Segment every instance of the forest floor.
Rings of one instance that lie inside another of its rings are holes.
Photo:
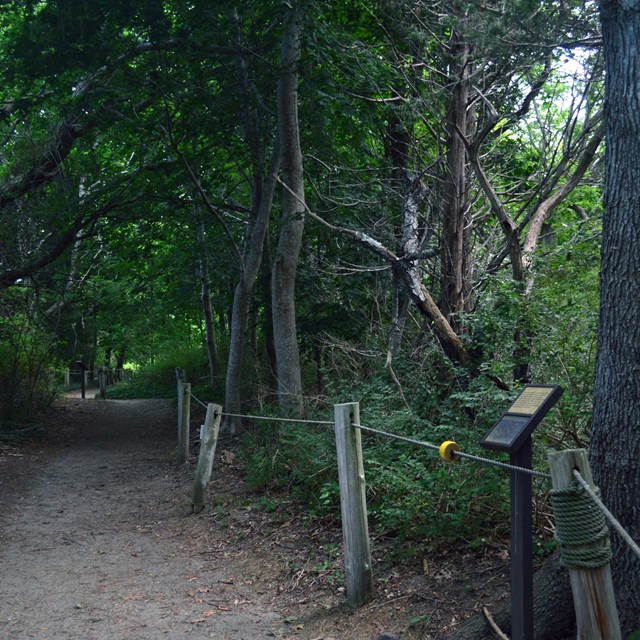
[[[342,535],[338,526],[311,520],[290,502],[276,495],[254,491],[244,483],[233,439],[220,438],[207,510],[192,516],[190,505],[195,458],[179,469],[174,463],[177,412],[168,400],[94,400],[69,397],[59,402],[43,419],[53,428],[30,444],[0,444],[0,636],[3,640],[42,639],[67,640],[143,640],[205,638],[244,640],[271,638],[310,640],[375,640],[383,631],[403,639],[437,639],[486,603],[490,608],[506,596],[509,569],[507,552],[497,547],[480,553],[451,548],[419,559],[390,561],[391,541],[372,539],[376,592],[373,601],[354,612],[346,604],[341,556]]]

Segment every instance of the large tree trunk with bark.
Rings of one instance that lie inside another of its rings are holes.
[[[640,462],[640,162],[640,57],[640,2],[636,0],[599,0],[604,43],[606,100],[605,113],[606,144],[605,209],[603,220],[600,315],[594,398],[593,423],[590,458],[594,478],[602,493],[603,501],[635,540],[640,540]],[[612,538],[613,556],[611,567],[623,638],[640,629],[640,560],[614,532]]]
[[[297,87],[298,80],[297,67],[300,59],[303,18],[300,6],[296,4],[288,15],[282,42],[280,78],[278,88],[278,115],[279,133],[282,151],[283,181],[286,186],[282,196],[282,216],[279,240],[273,265],[272,290],[272,304],[274,339],[276,352],[279,400],[281,408],[290,414],[302,414],[302,387],[295,310],[295,287],[297,266],[304,226],[304,191],[303,162],[299,137]]]
[[[276,140],[265,178],[264,172],[265,158],[265,145],[260,136],[259,118],[256,110],[251,108],[252,89],[247,67],[243,58],[239,56],[236,60],[239,98],[239,109],[246,144],[250,153],[252,167],[251,188],[252,222],[247,235],[239,279],[235,289],[232,309],[230,315],[230,339],[225,388],[225,409],[228,414],[242,414],[242,376],[245,353],[247,327],[252,293],[260,271],[277,176],[280,165],[280,146]],[[225,431],[236,432],[241,423],[241,419],[229,416],[225,418],[221,428]],[[233,14],[238,42],[242,42],[242,35],[239,18]]]
[[[568,571],[559,565],[559,555],[556,553],[549,558],[534,577],[534,640],[559,640],[575,637],[575,617],[569,580]],[[485,615],[478,613],[447,635],[445,640],[492,640],[497,637],[492,630]],[[511,604],[509,600],[494,608],[490,602],[484,603],[490,611],[495,622],[502,631],[510,637],[511,631]]]

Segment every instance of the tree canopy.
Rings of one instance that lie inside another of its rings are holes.
[[[595,3],[577,1],[446,2],[271,0],[265,2],[5,0],[0,18],[0,303],[2,415],[7,420],[50,398],[53,373],[81,359],[90,366],[125,366],[169,376],[175,366],[186,367],[232,411],[276,409],[301,416],[333,401],[360,400],[403,432],[462,439],[472,448],[507,399],[528,381],[557,382],[566,388],[563,404],[540,434],[540,447],[586,446],[590,438],[602,218],[604,112],[602,40]],[[437,531],[422,518],[400,516],[402,501],[419,473],[417,460],[405,456],[393,475],[381,449],[371,456],[380,480],[380,499],[371,514],[381,527],[440,540],[462,524],[454,506],[435,505],[445,513]],[[504,493],[491,473],[477,481],[478,503],[465,535],[471,538],[495,527]],[[308,487],[320,508],[335,500],[335,489],[323,471]],[[426,483],[440,487],[445,479],[432,464]],[[466,498],[462,483],[452,491],[451,505]],[[290,459],[272,473],[298,473]],[[298,435],[280,434],[297,452]],[[225,427],[236,432],[243,424],[231,419]]]

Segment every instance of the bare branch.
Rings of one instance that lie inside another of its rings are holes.
[[[309,217],[331,230],[351,238],[397,268],[399,275],[403,281],[411,298],[423,315],[430,320],[441,338],[451,349],[455,358],[461,362],[469,360],[469,355],[462,341],[444,316],[421,280],[419,272],[414,262],[405,261],[369,235],[363,232],[331,224],[310,210],[306,203],[299,199]],[[295,195],[284,182],[278,178],[278,182],[293,195]]]

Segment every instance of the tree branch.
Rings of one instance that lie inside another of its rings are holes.
[[[300,200],[310,218],[334,232],[350,237],[387,262],[395,266],[407,289],[411,299],[425,317],[432,322],[437,332],[444,342],[450,346],[456,359],[461,362],[469,360],[469,355],[461,339],[455,332],[420,279],[418,270],[413,262],[402,259],[368,234],[348,228],[331,224],[310,210],[307,204]],[[287,185],[278,178],[278,182],[287,190],[294,195]]]
[[[5,270],[0,276],[0,291],[16,284],[20,280],[31,277],[39,271],[59,258],[68,248],[76,242],[81,231],[93,225],[101,218],[114,209],[122,208],[135,202],[138,198],[128,200],[110,204],[100,208],[88,216],[82,215],[77,216],[59,237],[51,249],[44,255],[38,259],[17,268]]]
[[[604,127],[602,124],[594,134],[586,147],[574,172],[567,182],[538,206],[528,228],[523,245],[523,265],[525,269],[531,266],[532,260],[542,228],[552,211],[569,196],[572,191],[578,186],[592,162],[598,148],[604,137]]]

